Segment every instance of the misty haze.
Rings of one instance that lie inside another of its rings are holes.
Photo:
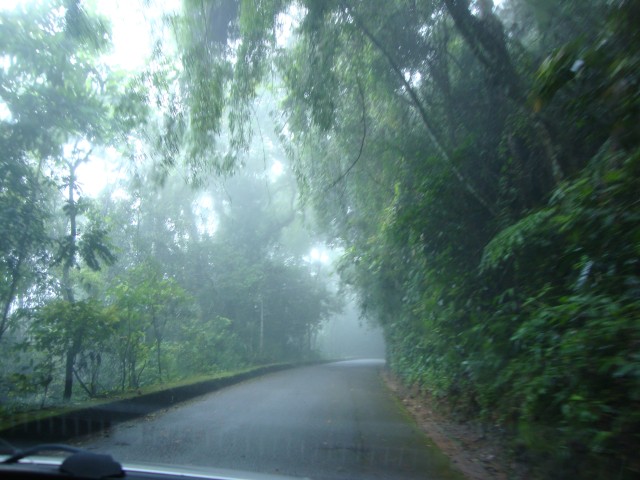
[[[635,479],[640,475],[640,4],[633,0],[0,0],[0,476],[176,480],[194,478],[430,479]]]

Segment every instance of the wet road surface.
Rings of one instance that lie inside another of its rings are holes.
[[[108,432],[79,442],[82,447],[111,454],[120,462],[153,463],[212,467],[331,480],[338,479],[422,479],[443,480],[461,478],[449,468],[449,462],[418,429],[384,384],[379,374],[384,362],[373,360],[354,360],[292,369],[263,376],[212,393],[144,418],[117,425]]]

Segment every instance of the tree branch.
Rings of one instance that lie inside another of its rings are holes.
[[[519,79],[508,53],[500,21],[490,12],[490,8],[484,7],[484,18],[480,19],[473,16],[469,10],[468,0],[443,0],[447,10],[453,19],[458,30],[475,56],[486,69],[495,85],[504,86],[506,96],[520,104],[523,100],[523,94]]]
[[[73,368],[73,373],[77,380],[80,385],[90,398],[94,398],[94,395],[86,385],[83,381],[75,368]]]
[[[366,105],[365,101],[364,92],[359,78],[357,78],[357,82],[359,94],[361,100],[362,108],[362,126],[363,130],[358,154],[354,161],[350,165],[339,177],[335,179],[332,183],[327,189],[328,190],[333,188],[347,176],[359,161],[362,155],[367,133],[366,109]]]
[[[456,27],[475,56],[485,68],[493,82],[497,86],[502,86],[506,97],[513,101],[524,116],[530,120],[533,128],[538,135],[549,164],[550,171],[557,184],[565,177],[557,157],[550,133],[537,114],[531,112],[525,105],[525,95],[518,75],[511,60],[505,41],[501,22],[492,14],[490,6],[484,5],[484,18],[476,18],[469,10],[468,0],[444,0],[445,5],[454,22]]]
[[[411,85],[398,65],[382,43],[364,24],[355,13],[342,3],[342,8],[353,20],[355,24],[362,32],[365,36],[379,51],[383,55],[409,95],[414,107],[417,109],[427,133],[428,137],[438,153],[446,162],[458,180],[465,188],[492,216],[496,216],[497,212],[493,209],[489,203],[464,176],[458,167],[454,163],[451,155],[437,136],[434,129],[431,124],[426,111],[415,90]]]

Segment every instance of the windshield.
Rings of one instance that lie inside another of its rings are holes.
[[[640,476],[640,267],[639,138],[640,6],[633,0],[544,1],[540,0],[292,0],[25,0],[0,2],[0,433],[10,449],[57,441],[112,455],[126,464],[163,464],[315,478],[611,478]]]

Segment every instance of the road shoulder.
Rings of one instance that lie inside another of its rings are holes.
[[[407,410],[420,428],[438,447],[444,454],[450,458],[453,465],[469,480],[492,480],[523,479],[527,478],[522,466],[513,462],[509,457],[508,453],[499,438],[486,432],[482,432],[480,428],[469,424],[456,421],[441,412],[429,396],[421,393],[414,389],[407,388],[387,370],[383,370],[381,374],[386,385]]]

